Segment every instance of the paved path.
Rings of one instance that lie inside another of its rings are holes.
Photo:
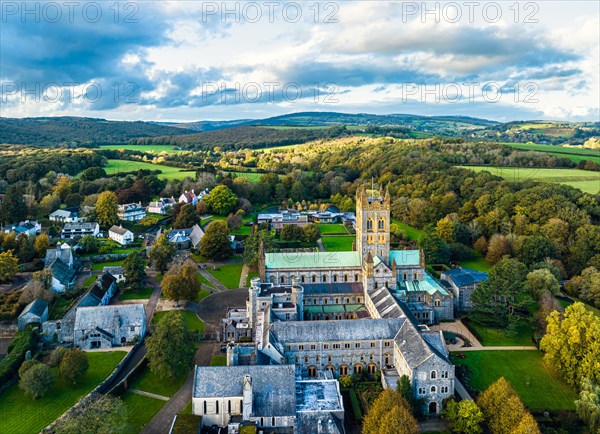
[[[456,350],[451,350],[454,351],[460,352],[473,351],[496,351],[519,350],[539,350],[534,346],[484,346],[480,347],[466,347],[460,348]]]
[[[190,370],[182,387],[176,393],[161,409],[145,427],[141,430],[140,434],[163,434],[168,433],[174,417],[185,409],[185,408],[191,400],[194,376],[194,370]],[[201,342],[196,353],[195,360],[197,365],[208,366],[213,355],[218,354],[219,343]]]
[[[145,307],[146,312],[147,328],[151,326],[154,313],[159,300],[161,295],[161,288],[159,283],[156,278],[157,272],[153,268],[149,268],[146,273],[147,275],[147,281],[149,285],[153,287],[153,291]]]
[[[456,377],[455,379],[455,391],[457,392],[461,399],[473,401],[473,399],[470,395],[466,389],[462,384]]]
[[[441,330],[450,332],[458,335],[464,337],[469,340],[472,346],[471,348],[482,348],[483,346],[466,326],[462,322],[461,320],[456,320],[452,322],[444,322],[430,327],[431,331],[436,331]],[[451,346],[449,346],[450,351],[462,351],[467,347],[454,348]]]
[[[319,238],[318,240],[317,238],[317,242],[316,240],[319,250],[319,251],[324,252],[325,252],[325,249],[321,238]]]
[[[439,417],[435,417],[435,418],[419,423],[419,432],[445,432],[448,426],[448,423]]]
[[[140,390],[131,388],[130,387],[129,391],[136,394],[149,397],[152,398],[165,401],[169,401],[170,399],[171,398],[160,395]]]
[[[225,291],[229,289],[225,286],[209,272],[205,269],[203,268],[199,268],[198,270],[200,274],[208,280],[213,286],[216,291]]]
[[[248,285],[246,285],[249,268],[246,264],[244,264],[241,271],[240,279],[239,284],[239,288],[244,288]]]

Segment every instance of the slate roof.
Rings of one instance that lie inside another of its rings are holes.
[[[301,285],[304,289],[304,294],[322,294],[345,293],[363,293],[363,287],[362,283],[358,282],[343,282],[341,283],[317,283],[313,284],[301,283]]]
[[[113,276],[117,275],[121,275],[124,274],[124,268],[121,266],[107,266],[103,268],[103,273],[107,273]]]
[[[458,288],[471,285],[484,281],[487,281],[488,277],[487,273],[465,268],[456,268],[442,273],[451,279]]]
[[[390,263],[395,259],[397,266],[401,267],[404,266],[420,266],[420,250],[390,250]]]
[[[98,223],[96,222],[82,222],[80,223],[66,223],[63,228],[63,233],[64,231],[83,230],[92,230],[92,231],[99,227]]]
[[[28,313],[30,313],[40,318],[44,313],[47,308],[48,310],[48,303],[41,299],[36,299],[29,303],[23,310],[19,316],[20,317]]]
[[[128,230],[127,229],[120,226],[113,225],[109,230],[109,232],[112,232],[123,236],[128,232],[132,232]]]
[[[78,207],[71,207],[69,208],[59,209],[54,211],[50,214],[51,218],[52,216],[59,217],[78,217],[80,213],[80,208]]]
[[[214,367],[196,366],[193,390],[193,398],[242,397],[242,391],[243,377],[249,374],[252,380],[253,402],[252,416],[256,417],[267,416],[294,416],[296,403],[295,394],[295,365],[241,365],[237,366],[226,366]]]
[[[371,291],[367,294],[373,303],[381,318],[397,318],[403,316],[403,312],[397,301],[391,293],[385,286]]]
[[[115,314],[118,316],[120,325],[126,325],[128,324],[141,326],[145,321],[145,312],[143,304],[129,304],[125,305],[117,305],[86,307],[80,307],[76,309],[75,324],[75,330],[82,329],[89,329],[90,326],[99,327],[105,330],[113,330]]]
[[[306,269],[327,269],[343,267],[356,268],[361,267],[361,260],[359,252],[349,251],[351,252],[300,252],[278,253],[273,252],[265,254],[265,265],[267,269],[295,269],[299,270]]]
[[[401,318],[350,320],[324,321],[310,321],[276,322],[271,324],[269,329],[272,336],[277,340],[282,343],[327,342],[355,340],[368,340],[393,339],[402,325],[407,319],[403,317]]]
[[[68,284],[73,281],[78,270],[80,265],[79,260],[75,259],[74,258],[73,267],[70,267],[61,261],[57,260],[52,263],[50,267],[52,269],[52,273],[53,277],[57,279],[61,284]]]

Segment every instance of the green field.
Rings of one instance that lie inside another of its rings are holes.
[[[419,240],[423,232],[422,230],[418,229],[400,221],[395,219],[392,219],[392,223],[398,225],[399,228],[405,232],[407,236],[410,241],[415,241]]]
[[[125,289],[118,299],[122,300],[128,300],[145,299],[149,299],[153,291],[153,287],[146,287],[136,291],[129,289]]]
[[[100,146],[100,149],[119,150],[125,150],[138,151],[152,153],[160,153],[164,152],[169,153],[177,153],[182,152],[171,145],[142,145],[126,144],[124,145],[104,145]]]
[[[148,170],[160,170],[161,173],[158,177],[162,179],[172,180],[175,179],[181,180],[187,177],[195,178],[195,171],[184,171],[181,168],[145,162],[124,160],[113,159],[109,159],[107,164],[104,168],[107,174],[113,174],[121,172],[130,172],[143,169]]]
[[[484,272],[489,272],[492,265],[483,257],[478,257],[458,262],[460,266],[466,268]]]
[[[322,235],[348,235],[349,232],[343,224],[318,224],[319,231],[320,231]]]
[[[205,323],[199,319],[197,315],[193,312],[185,310],[178,310],[183,316],[184,321],[187,327],[191,331],[197,331],[202,334],[205,328]],[[162,311],[160,312],[156,312],[152,320],[153,324],[157,324],[161,319],[168,311]]]
[[[472,170],[476,172],[486,171],[510,181],[515,181],[520,182],[528,180],[563,184],[572,186],[590,194],[597,194],[600,190],[600,172],[585,171],[577,169],[567,169],[525,168],[504,167],[492,166],[457,166],[465,169]]]
[[[469,366],[472,371],[471,380],[471,385],[474,390],[480,392],[484,390],[501,376],[505,377],[515,389],[526,406],[535,411],[552,410],[571,410],[575,409],[574,402],[577,397],[575,391],[547,368],[543,361],[543,354],[537,350],[525,351],[473,351],[465,352],[466,359],[456,359],[455,364]]]
[[[326,251],[352,251],[352,245],[355,239],[355,236],[322,236],[322,242]]]
[[[507,336],[502,330],[486,327],[476,322],[463,319],[463,324],[465,324],[477,338],[483,346],[533,346],[534,344],[532,338],[534,331],[530,326],[521,326],[515,336]]]
[[[600,151],[578,147],[567,147],[552,145],[529,143],[516,143],[502,142],[506,145],[519,150],[540,152],[559,157],[569,158],[572,161],[577,162],[584,160],[590,160],[600,164]]]
[[[187,374],[172,378],[162,378],[152,373],[147,366],[146,369],[130,384],[130,388],[152,393],[166,397],[172,397],[182,386],[186,378]]]
[[[128,417],[126,433],[129,434],[136,434],[140,432],[143,426],[151,420],[154,416],[167,403],[165,401],[140,395],[127,391],[121,397],[128,410]]]
[[[42,399],[33,400],[19,389],[18,384],[13,385],[0,396],[0,433],[29,433],[38,432],[49,424],[71,407],[82,397],[92,390],[108,377],[125,355],[124,351],[113,351],[109,352],[87,352],[89,368],[83,380],[75,385],[66,382],[58,375],[57,368],[51,368],[55,376],[55,385]]]
[[[213,270],[213,267],[207,267],[206,270],[210,273],[225,286],[230,289],[239,288],[241,272],[243,265],[242,263],[237,263],[235,264],[230,264],[217,266],[217,270]]]
[[[248,179],[251,183],[258,183],[263,174],[264,173],[246,172],[227,172],[234,174],[236,177]]]

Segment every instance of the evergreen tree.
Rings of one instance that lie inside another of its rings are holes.
[[[4,199],[0,207],[0,218],[5,224],[18,223],[26,219],[28,212],[24,199],[22,189],[18,186],[13,184],[8,186]]]

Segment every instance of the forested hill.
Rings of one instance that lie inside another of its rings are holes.
[[[229,150],[246,148],[251,149],[282,146],[305,143],[313,140],[334,138],[344,136],[349,134],[344,126],[321,128],[276,128],[257,126],[244,126],[232,128],[178,136],[132,139],[132,143],[143,145],[152,145],[156,144],[169,145],[192,150],[204,150],[219,147],[223,150]]]
[[[84,145],[120,144],[125,143],[134,138],[189,134],[194,131],[146,122],[136,121],[137,122],[110,121],[102,119],[73,117],[19,118],[2,118],[0,120],[0,144],[24,144],[44,146],[58,146],[75,147]]]

